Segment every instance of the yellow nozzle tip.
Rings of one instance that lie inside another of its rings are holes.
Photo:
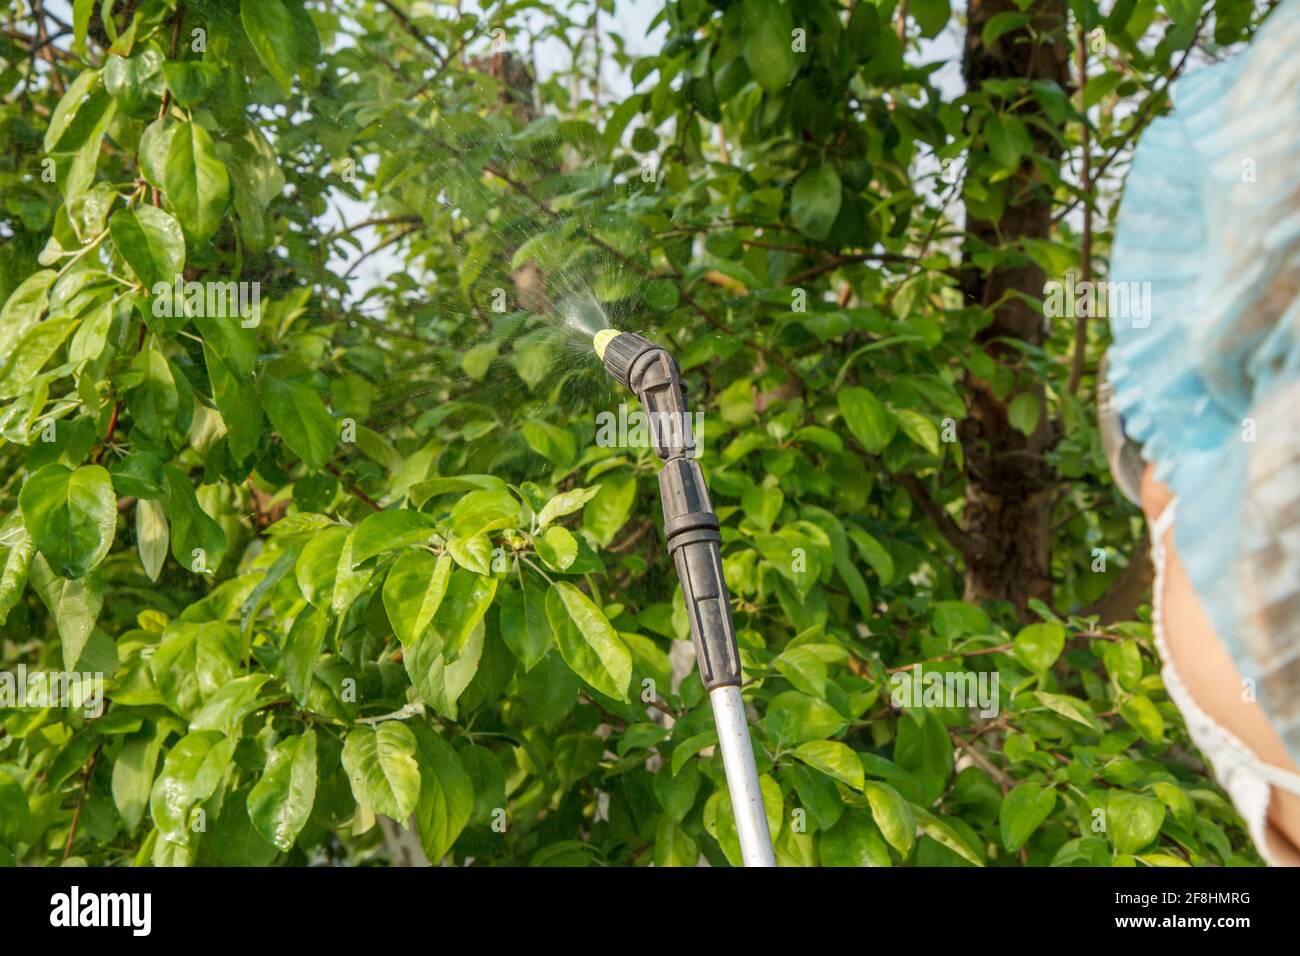
[[[618,330],[612,329],[605,329],[595,334],[593,341],[595,350],[599,358],[603,361],[604,355],[609,342],[619,334]]]

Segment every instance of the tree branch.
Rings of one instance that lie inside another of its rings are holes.
[[[870,261],[905,263],[912,263],[916,261],[914,257],[891,253],[873,253],[837,254],[827,261],[806,269],[787,278],[783,284],[790,286],[796,286],[808,280],[846,265]]]
[[[437,60],[440,70],[445,68],[447,60],[442,53],[413,23],[407,15],[395,6],[392,0],[379,0],[380,4],[388,10],[406,32],[424,47]]]
[[[916,504],[930,519],[944,538],[968,561],[978,560],[980,552],[973,539],[962,530],[948,512],[933,499],[924,485],[915,475],[906,474],[897,476],[897,480]]]
[[[349,491],[355,496],[362,501],[375,512],[380,512],[384,510],[382,506],[364,492],[354,483],[347,485]],[[326,470],[341,480],[344,480],[344,476],[336,466],[331,464],[326,466]]]
[[[1092,185],[1089,125],[1086,104],[1087,72],[1087,38],[1083,24],[1078,25],[1077,52],[1077,66],[1079,77],[1080,111],[1083,117],[1080,125],[1081,155],[1080,188],[1086,199],[1083,209],[1083,228],[1080,250],[1080,277],[1086,288],[1092,277],[1092,221],[1093,199],[1091,195]],[[1088,323],[1087,310],[1079,310],[1080,314],[1076,316],[1073,354],[1067,388],[1071,394],[1076,394],[1084,371]]]
[[[1130,558],[1128,565],[1115,580],[1105,594],[1079,612],[1080,616],[1098,615],[1103,625],[1132,620],[1148,594],[1154,579],[1154,571],[1150,557],[1150,542],[1145,536],[1139,547]]]
[[[1094,182],[1100,179],[1109,167],[1127,147],[1136,135],[1153,119],[1152,110],[1156,104],[1167,98],[1169,88],[1185,66],[1209,15],[1209,9],[1202,16],[1195,29],[1192,41],[1179,60],[1168,72],[1160,89],[1151,93],[1138,108],[1134,121],[1122,139],[1097,167],[1092,178]],[[1053,226],[1060,221],[1079,204],[1081,198],[1077,196],[1051,217]]]
[[[383,225],[410,224],[423,224],[424,220],[417,215],[403,215],[372,217],[351,225],[346,226],[322,237],[323,242],[344,236],[368,227]]]

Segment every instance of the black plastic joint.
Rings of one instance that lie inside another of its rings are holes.
[[[677,458],[667,461],[660,473],[660,486],[667,546],[676,566],[689,618],[700,674],[706,690],[741,683],[741,669],[727,589],[721,566],[718,520],[713,511],[700,467],[694,459]]]

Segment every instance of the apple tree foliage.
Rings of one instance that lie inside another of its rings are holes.
[[[1261,14],[1242,0],[1022,0],[951,7],[948,0],[670,0],[649,37],[620,37],[611,2],[496,2],[478,16],[449,3],[289,0],[73,0],[70,20],[11,6],[0,39],[0,653],[4,671],[100,673],[103,707],[0,705],[0,862],[253,865],[389,860],[398,820],[432,861],[528,865],[736,865],[738,848],[707,698],[689,663],[687,618],[661,539],[653,450],[600,436],[621,395],[558,314],[566,300],[597,302],[619,327],[641,329],[677,354],[703,418],[701,458],[719,514],[764,799],[782,865],[1195,865],[1258,862],[1237,818],[1195,753],[1162,686],[1140,585],[1120,613],[1106,602],[1144,563],[1140,516],[1112,488],[1092,420],[1105,323],[1042,319],[1043,278],[1102,274],[1126,155],[1182,70],[1247,40]],[[990,502],[1000,486],[1010,514],[1021,477],[1046,519],[990,532]],[[987,714],[925,693],[948,673],[997,691]],[[1017,567],[1031,548],[1041,581],[1024,590]],[[920,673],[916,698],[899,699],[896,675]],[[1027,446],[992,443],[991,419]],[[538,49],[564,66],[535,72]],[[969,292],[995,276],[996,296]]]

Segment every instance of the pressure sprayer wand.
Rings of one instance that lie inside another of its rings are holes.
[[[700,673],[712,705],[744,866],[751,867],[776,866],[740,689],[741,675],[737,645],[721,563],[719,526],[700,467],[693,457],[695,446],[686,399],[686,388],[676,361],[668,352],[637,334],[605,329],[594,336],[594,348],[612,377],[635,393],[643,404],[657,455],[664,461],[659,477],[667,547],[674,560],[685,599]]]

